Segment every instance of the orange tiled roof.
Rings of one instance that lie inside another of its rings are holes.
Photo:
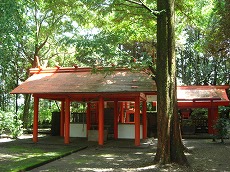
[[[229,100],[226,93],[226,89],[227,89],[230,87],[226,85],[227,86],[178,86],[177,89],[177,94],[178,106],[181,107],[197,107],[216,106],[229,106]]]
[[[177,98],[180,100],[184,100],[201,99],[218,99],[225,100],[229,101],[227,96],[226,94],[226,90],[227,88],[228,90],[229,86],[178,86],[177,89]]]
[[[140,92],[156,92],[156,84],[149,75],[144,72],[132,72],[127,69],[118,69],[114,70],[111,74],[100,72],[96,73],[92,73],[90,68],[77,68],[73,67],[71,68],[49,68],[41,69],[35,68],[30,70],[32,76],[30,77],[23,83],[14,89],[11,93],[14,94],[28,94],[51,93],[51,94],[58,93],[117,93]]]

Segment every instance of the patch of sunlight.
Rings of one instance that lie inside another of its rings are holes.
[[[6,143],[4,142],[11,142],[15,140],[8,138],[2,138],[1,137],[0,142],[4,143],[2,142]]]
[[[193,146],[191,146],[186,148],[190,149],[194,149],[196,147]]]
[[[45,73],[43,74],[35,74],[28,78],[27,81],[28,82],[32,82],[37,80],[41,80],[42,78],[49,77],[54,74],[52,73]]]
[[[18,139],[32,139],[33,138],[33,134],[24,134],[20,136],[19,135]],[[41,138],[47,136],[46,134],[40,134],[39,133],[38,138]]]
[[[183,153],[186,155],[193,155],[187,152]]]
[[[21,161],[25,160],[29,158],[39,157],[44,156],[40,154],[42,153],[35,153],[31,154],[29,153],[25,153],[17,156],[14,156],[14,161]]]
[[[87,159],[78,159],[73,163],[77,164],[81,164],[86,163],[84,164],[89,164],[89,160]]]
[[[151,165],[149,166],[137,168],[133,168],[125,169],[127,168],[122,168],[122,171],[138,171],[151,170],[151,171],[155,169],[156,170],[157,170],[157,166],[155,165]]]
[[[113,154],[103,154],[98,156],[106,158],[112,158],[117,157]]]
[[[135,155],[142,155],[144,153],[142,152],[136,152]]]
[[[105,158],[109,160],[113,160],[115,158],[109,157]]]
[[[13,159],[15,159],[15,161],[21,161],[31,158],[47,157],[53,157],[59,155],[58,153],[54,152],[48,152],[46,153],[31,153],[33,154],[29,153],[24,153],[17,156],[13,156]]]
[[[158,171],[158,167],[155,165],[151,165],[149,166],[137,168],[121,168],[120,171],[126,171],[124,172],[133,171],[146,171],[144,170],[153,171]]]
[[[215,168],[213,168],[209,170],[213,171],[217,171],[219,170]]]
[[[14,155],[4,154],[0,154],[0,159],[8,159],[16,157]]]
[[[119,159],[121,160],[116,160],[120,162],[125,161],[121,159]]]
[[[114,171],[114,169],[112,168],[105,169],[101,168],[78,168],[79,171],[88,171],[101,172]]]
[[[58,156],[60,154],[56,152],[47,152],[49,153],[44,153],[45,156]]]
[[[147,153],[145,154],[150,156],[152,155],[155,155],[157,153]]]
[[[28,134],[26,135],[22,135],[17,138],[19,139],[28,139],[33,138],[33,135],[32,134]]]

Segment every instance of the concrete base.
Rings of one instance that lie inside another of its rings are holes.
[[[72,123],[70,123],[70,137],[85,137],[86,139],[87,135],[87,124]]]
[[[118,138],[125,139],[135,139],[135,124],[131,124],[125,123],[123,124],[118,124]],[[142,133],[143,133],[142,125],[140,125],[140,139],[143,139]]]
[[[88,141],[98,141],[98,130],[88,130]],[[104,130],[104,141],[107,141],[108,134],[108,130]]]

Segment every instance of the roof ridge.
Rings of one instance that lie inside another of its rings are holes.
[[[43,68],[42,67],[36,68],[31,68],[30,70],[30,74],[47,73],[58,73],[75,72],[90,72],[94,70],[95,69],[91,67],[80,67],[76,66],[70,67],[65,67],[55,66],[57,67],[53,67]],[[110,68],[115,71],[130,71],[130,69],[126,68],[122,68],[106,67],[99,67],[95,68],[97,70],[111,69]]]

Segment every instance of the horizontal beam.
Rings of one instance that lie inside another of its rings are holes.
[[[44,93],[42,94],[33,94],[34,97],[38,97],[38,98],[54,100],[61,101],[66,100],[64,99],[69,98],[71,102],[72,101],[85,101],[83,102],[92,101],[98,101],[99,96],[103,96],[106,102],[107,101],[115,101],[113,100],[122,101],[135,101],[135,97],[139,97],[140,101],[145,101],[146,99],[145,95],[142,93],[100,93],[76,94],[48,94]]]
[[[229,102],[227,101],[218,101],[212,102],[208,101],[204,102],[198,102],[188,101],[186,102],[178,102],[178,108],[207,108],[221,106],[229,106]]]

